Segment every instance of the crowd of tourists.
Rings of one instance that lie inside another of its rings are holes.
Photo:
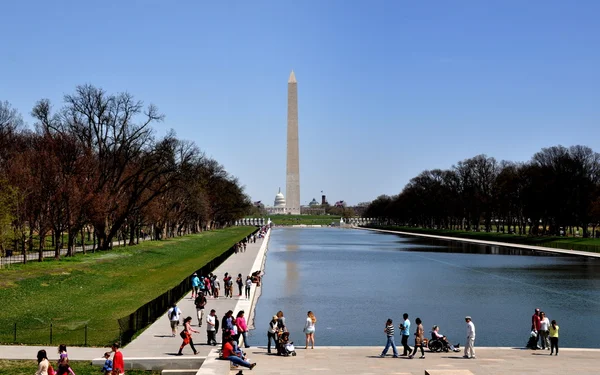
[[[56,369],[49,361],[46,350],[39,350],[37,354],[38,369],[34,375],[76,375],[70,365],[66,345],[62,344],[58,346],[58,359],[56,363]],[[124,374],[124,361],[122,353],[119,349],[119,344],[115,342],[112,346],[112,351],[104,353],[105,363],[101,371],[105,375],[120,375]]]
[[[550,355],[558,355],[559,348],[558,344],[559,338],[559,327],[555,319],[550,321],[546,314],[538,308],[536,308],[532,316],[532,320],[530,338],[527,344],[527,348],[535,350],[539,349],[544,350],[550,350]]]
[[[385,357],[390,347],[392,347],[393,357],[406,356],[410,359],[413,359],[419,349],[421,354],[420,359],[425,359],[425,353],[424,348],[429,346],[431,350],[434,341],[439,346],[440,350],[458,352],[460,344],[453,345],[448,341],[447,337],[440,333],[440,326],[434,325],[430,331],[431,339],[425,338],[425,332],[422,321],[418,316],[415,320],[416,327],[414,331],[414,346],[412,349],[408,344],[411,333],[410,332],[411,324],[408,313],[403,313],[403,322],[398,325],[401,333],[401,343],[403,347],[403,354],[399,355],[395,342],[394,335],[395,331],[392,319],[388,319],[385,324],[384,330],[387,340],[385,347],[379,357]],[[470,316],[466,316],[465,320],[467,328],[466,340],[466,344],[464,348],[464,358],[475,358],[474,341],[475,343],[475,326]]]

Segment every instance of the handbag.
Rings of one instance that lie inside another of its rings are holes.
[[[183,339],[185,339],[187,336],[185,329],[184,331],[183,329],[180,333],[180,337]]]

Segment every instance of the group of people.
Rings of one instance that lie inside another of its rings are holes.
[[[415,319],[416,328],[414,332],[414,346],[412,350],[408,343],[410,336],[410,330],[411,324],[408,313],[403,313],[403,321],[399,325],[402,337],[401,341],[403,348],[403,354],[400,356],[408,356],[409,359],[413,359],[419,348],[421,353],[420,359],[425,359],[424,347],[427,345],[428,341],[425,337],[424,330],[420,317]],[[395,330],[392,318],[388,319],[385,325],[384,332],[387,338],[386,345],[379,357],[385,357],[390,347],[392,348],[394,358],[398,358],[399,356],[394,337]],[[464,358],[475,358],[474,346],[475,336],[475,327],[470,316],[466,316],[465,320],[467,324],[467,341],[464,352]],[[453,345],[449,342],[446,336],[442,335],[439,331],[439,326],[433,325],[431,332],[431,341],[436,340],[441,342],[443,346],[455,352],[459,351],[459,344]]]
[[[527,347],[531,349],[536,349],[549,350],[551,351],[550,355],[558,355],[559,348],[558,344],[559,334],[559,327],[555,319],[550,321],[546,314],[538,308],[536,308],[532,317],[531,331],[530,338]]]
[[[203,296],[210,296],[216,299],[219,298],[221,287],[221,282],[216,274],[209,273],[209,276],[199,276],[195,271],[191,277],[192,291],[191,298],[194,299]],[[261,271],[257,271],[245,277],[244,279],[241,273],[237,275],[235,280],[238,290],[238,297],[241,297],[244,290],[246,299],[250,299],[250,292],[253,283],[257,283],[257,286],[260,286],[260,277]],[[234,280],[233,276],[226,272],[222,278],[225,298],[233,298],[234,294],[233,288]]]
[[[66,345],[62,344],[58,346],[58,353],[59,357],[56,366],[56,371],[48,359],[46,350],[39,350],[37,354],[38,369],[34,375],[76,375],[70,365]],[[122,353],[120,352],[118,343],[114,343],[112,346],[112,351],[104,353],[105,363],[102,369],[103,375],[120,375],[124,374],[124,362]],[[114,359],[111,360],[111,354]]]
[[[267,350],[270,355],[271,353],[271,341],[273,341],[276,352],[279,355],[284,354],[285,345],[287,345],[289,341],[289,333],[285,322],[285,318],[282,311],[278,311],[272,318],[269,323],[269,327],[267,331],[267,337],[268,341]],[[310,344],[311,349],[314,349],[315,341],[314,337],[315,331],[315,326],[317,321],[316,317],[312,311],[308,311],[306,320],[304,326],[303,331],[306,337],[305,346],[307,350]]]
[[[248,240],[249,239],[245,238],[243,240],[235,244],[234,245],[234,253],[236,254],[239,252],[245,252],[246,250]]]

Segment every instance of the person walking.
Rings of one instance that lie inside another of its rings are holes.
[[[202,291],[201,291],[194,301],[196,309],[198,322],[198,326],[200,327],[202,326],[202,322],[204,318],[204,309],[207,302],[207,300]]]
[[[307,317],[304,328],[304,332],[306,336],[306,344],[305,349],[307,349],[309,344],[310,342],[311,344],[311,349],[314,349],[314,345],[315,341],[314,342],[315,325],[317,321],[316,317],[315,316],[312,311],[308,311],[307,316]]]
[[[211,283],[210,278],[208,275],[204,280],[204,284],[206,292],[207,295],[212,296],[212,287]]]
[[[273,340],[275,347],[276,350],[278,346],[277,336],[278,328],[278,318],[275,314],[269,324],[269,327],[267,332],[268,338],[268,353],[271,354],[271,340]]]
[[[68,357],[67,348],[65,344],[60,344],[58,348],[59,359],[57,363],[57,368],[62,364],[68,364]]]
[[[411,324],[409,318],[408,320],[409,316],[407,313],[404,313],[403,316],[404,321],[398,326],[401,330],[402,337],[401,342],[403,346],[403,352],[402,356],[406,356],[410,354],[412,350],[410,346],[408,344],[408,340],[410,336],[410,326]]]
[[[221,323],[222,338],[222,342],[223,346],[225,343],[225,338],[226,334],[233,335],[233,312],[234,311],[230,310],[223,316]]]
[[[241,297],[242,295],[242,289],[244,285],[244,281],[243,280],[241,272],[240,274],[239,273],[236,279],[236,283],[238,287],[238,291],[239,291],[238,297]]]
[[[245,312],[242,310],[240,310],[237,315],[235,320],[235,324],[237,328],[238,335],[241,335],[243,339],[244,346],[245,348],[249,348],[250,346],[247,340],[247,335],[248,329],[246,321],[244,316]],[[239,341],[239,338],[238,341],[238,345],[241,345]]]
[[[192,276],[192,281],[191,279],[192,285],[192,290],[191,299],[193,299],[198,295],[199,291],[200,280],[196,272],[194,272]]]
[[[216,312],[213,308],[207,317],[207,344],[210,345],[217,346],[216,335],[217,328],[216,324],[217,324]]]
[[[212,281],[213,293],[213,297],[216,299],[220,298],[219,297],[220,286],[220,282],[217,277],[218,276],[214,275]]]
[[[124,370],[124,360],[123,355],[119,348],[120,348],[120,344],[116,342],[112,345],[111,349],[114,354],[113,355],[113,369],[112,374],[115,375],[122,375],[125,373]]]
[[[245,298],[248,299],[250,298],[250,293],[252,285],[252,280],[251,276],[247,276],[245,283]]]
[[[233,277],[231,276],[226,280],[228,281],[223,281],[223,284],[225,284],[225,290],[229,298],[233,298]]]
[[[195,348],[192,337],[192,333],[199,333],[199,331],[194,330],[191,326],[192,317],[189,316],[184,319],[183,326],[184,324],[184,329],[181,333],[181,337],[184,339],[181,345],[177,354],[179,356],[183,355],[182,351],[185,346],[189,344],[193,351],[195,356],[199,352]]]
[[[173,303],[171,308],[167,311],[167,315],[169,319],[172,333],[172,337],[175,337],[177,328],[179,324],[180,318],[182,312],[175,303]]]
[[[559,327],[556,321],[557,320],[552,320],[552,321],[549,328],[549,336],[551,348],[551,352],[550,355],[554,354],[554,350],[556,350],[556,357],[558,354],[559,348],[558,343],[559,345]]]
[[[549,320],[543,311],[541,312],[540,313],[540,330],[538,333],[540,339],[541,348],[544,350],[550,350],[550,346],[549,339],[548,340],[550,322]]]
[[[540,308],[536,308],[534,313],[532,316],[532,323],[531,330],[536,332],[538,341],[540,340],[540,336],[539,332],[541,328]],[[539,349],[539,345],[537,345],[538,347]],[[532,348],[535,349],[537,348]]]
[[[51,368],[49,361],[47,357],[47,354],[45,350],[39,350],[37,354],[38,368],[38,369],[35,374],[36,375],[48,375],[49,371],[49,368]]]
[[[229,287],[228,289],[229,282],[231,278],[228,274],[229,273],[225,273],[223,278],[224,290],[224,294],[225,298],[229,297]]]
[[[474,348],[474,344],[476,335],[474,323],[472,321],[470,316],[465,316],[465,320],[467,324],[467,337],[464,352],[463,358],[469,358],[476,359]]]
[[[104,356],[105,362],[101,371],[105,375],[110,375],[112,374],[113,366],[113,362],[110,358],[111,354],[111,352],[105,352]]]
[[[423,328],[421,319],[417,317],[414,322],[418,325],[417,326],[415,333],[415,346],[414,346],[412,354],[407,358],[412,359],[413,359],[418,347],[421,351],[421,355],[420,359],[424,359],[425,358],[424,347],[424,328]]]
[[[393,352],[393,356],[394,358],[398,358],[398,354],[394,339],[394,327],[392,319],[388,319],[385,326],[384,333],[386,333],[387,339],[386,345],[380,356],[382,358],[386,356],[387,352],[391,345]]]

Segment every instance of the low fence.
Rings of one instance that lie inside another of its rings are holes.
[[[120,340],[122,347],[130,342],[136,333],[153,323],[169,309],[173,303],[184,297],[191,289],[191,277],[186,277],[181,283],[137,309],[135,312],[125,317],[118,319],[120,330]],[[235,246],[232,246],[222,254],[210,261],[201,268],[196,271],[199,275],[207,275],[213,271],[229,257],[234,253]],[[257,229],[253,234],[258,232],[261,229]]]
[[[37,262],[39,259],[39,251],[30,251],[15,253],[11,250],[7,250],[6,256],[0,256],[0,268],[8,267],[13,264],[22,264],[28,262]],[[98,245],[86,244],[88,245],[74,247],[74,253],[81,253],[85,251],[91,253],[98,251]],[[51,259],[55,257],[55,250],[42,250],[42,258],[46,258]],[[112,247],[125,246],[129,240],[118,240],[112,242]],[[64,248],[59,250],[60,257],[64,257],[68,254],[68,249]],[[147,240],[151,240],[151,236],[145,236],[137,238],[137,242],[142,242]]]
[[[18,344],[26,343],[32,345],[43,345],[66,344],[72,346],[88,346],[88,342],[98,343],[98,337],[105,339],[109,337],[113,337],[116,333],[114,329],[106,329],[95,326],[90,326],[84,322],[71,322],[67,324],[58,322],[43,323],[41,322],[29,322],[25,324],[12,323],[0,326],[0,342]]]

